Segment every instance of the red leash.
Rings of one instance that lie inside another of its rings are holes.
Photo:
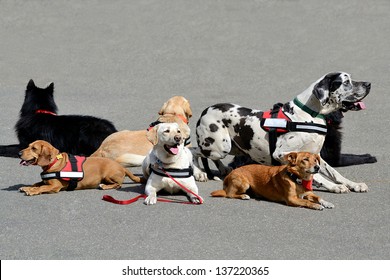
[[[195,196],[199,201],[198,203],[193,202],[185,201],[170,199],[158,198],[157,200],[161,202],[181,203],[182,204],[196,204],[194,205],[202,204],[204,203],[203,199],[200,196],[189,189],[175,179],[167,172],[162,168],[160,169],[180,187],[186,192],[191,194]],[[112,197],[108,195],[104,195],[102,199],[102,200],[116,204],[127,205],[135,202],[142,198],[146,198],[147,197],[145,194],[141,194],[129,200],[117,200]]]

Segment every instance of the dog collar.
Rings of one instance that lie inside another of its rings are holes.
[[[302,180],[302,185],[306,190],[311,191],[313,190],[312,185],[313,180]]]
[[[162,123],[162,122],[157,120],[157,121],[150,123],[149,128],[148,126],[147,131],[149,131],[155,126]]]
[[[176,116],[180,118],[184,123],[188,125],[188,119],[184,116],[180,114],[176,114]]]
[[[304,104],[300,101],[299,101],[296,96],[293,101],[296,106],[297,106],[304,111],[310,115],[315,118],[318,118],[325,119],[325,117],[324,115],[317,112],[311,109]]]
[[[35,113],[38,114],[46,114],[55,115],[53,116],[57,115],[57,114],[51,111],[45,110],[36,110]]]
[[[51,168],[59,159],[63,159],[63,155],[62,154],[58,154],[54,160],[54,161],[44,168],[44,170],[47,170]]]
[[[297,175],[290,172],[287,172],[287,174],[295,183],[304,186],[302,187],[308,191],[312,191],[312,184],[313,180],[304,180],[300,179]]]

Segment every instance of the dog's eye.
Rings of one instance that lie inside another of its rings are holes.
[[[180,129],[179,131],[178,129],[177,133],[181,133]]]
[[[306,161],[309,161],[309,158],[305,158],[302,160]]]
[[[165,133],[169,133],[170,131],[171,130],[167,129],[163,132]]]

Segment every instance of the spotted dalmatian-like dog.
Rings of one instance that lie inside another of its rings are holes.
[[[229,154],[234,155],[245,154],[258,163],[270,165],[271,161],[269,142],[269,133],[261,128],[261,121],[262,111],[246,108],[232,103],[221,103],[209,107],[204,110],[196,126],[196,132],[198,147],[193,149],[193,153],[197,157],[207,158],[213,160],[222,175],[226,175],[231,170],[220,161]],[[342,72],[336,72],[327,74],[312,84],[293,100],[284,104],[282,108],[283,113],[293,122],[310,123],[321,125],[326,125],[326,121],[320,117],[343,108],[347,108],[360,101],[369,94],[371,86],[370,82],[361,82],[353,81],[348,73]],[[302,151],[319,154],[324,143],[325,135],[320,133],[312,133],[297,131],[291,131],[278,136],[275,150],[272,156],[283,165],[284,157],[287,153]],[[314,186],[323,187],[332,192],[343,193],[351,191],[364,192],[369,191],[366,183],[355,183],[345,178],[322,159],[320,172],[314,176]]]

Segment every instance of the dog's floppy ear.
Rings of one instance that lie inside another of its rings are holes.
[[[317,97],[323,107],[326,103],[328,103],[330,97],[330,93],[334,92],[335,91],[341,86],[342,82],[341,74],[340,72],[336,72],[334,73],[330,73],[326,75],[314,86],[313,91],[313,95]]]
[[[190,104],[188,100],[185,100],[185,104],[184,102],[183,106],[187,119],[190,119],[192,116],[193,115],[192,110],[190,106]]]
[[[317,154],[315,155],[318,163],[319,165],[321,162],[321,158],[319,154]]]
[[[292,152],[284,156],[285,160],[286,160],[292,164],[295,164],[296,162],[296,161],[298,154],[297,152]]]
[[[323,107],[329,100],[329,88],[330,82],[326,75],[322,80],[315,85],[312,92],[313,92],[313,94],[320,102]]]
[[[40,166],[45,166],[49,165],[52,157],[51,154],[52,154],[51,150],[48,145],[41,144],[38,153],[38,157],[37,164]]]
[[[180,126],[180,130],[182,135],[184,139],[186,139],[190,137],[190,129],[188,125],[187,125],[183,122],[182,126],[181,124]]]
[[[160,115],[164,115],[165,112],[168,104],[167,103],[169,102],[165,102],[161,108],[158,113]]]
[[[155,126],[147,131],[146,135],[148,140],[154,145],[156,145],[158,142],[158,135],[157,133],[158,125]]]
[[[49,143],[45,141],[38,140],[35,145],[37,145],[34,147],[38,148],[37,155],[38,153],[38,157],[37,164],[40,166],[45,166],[49,165],[53,158],[54,158],[59,154],[59,150],[54,147]]]

